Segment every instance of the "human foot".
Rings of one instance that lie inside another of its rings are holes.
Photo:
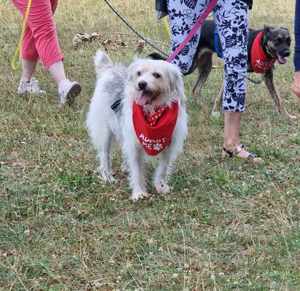
[[[18,87],[17,92],[20,95],[25,95],[30,94],[34,95],[39,96],[46,94],[46,91],[40,88],[38,80],[34,78],[32,78],[28,81],[24,80],[21,79]]]
[[[58,88],[60,103],[62,105],[66,104],[71,105],[74,103],[75,98],[79,95],[81,91],[81,87],[80,84],[75,81],[71,81],[67,79],[62,81],[59,84],[59,90]]]
[[[242,159],[246,159],[256,164],[261,164],[264,162],[262,158],[257,157],[256,154],[250,152],[246,150],[245,146],[242,144],[238,145],[233,148],[229,148],[224,146],[222,152],[222,159],[226,158],[224,157],[234,158],[232,157],[237,157]]]

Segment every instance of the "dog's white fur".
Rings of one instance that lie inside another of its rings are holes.
[[[97,81],[95,91],[91,101],[86,123],[91,140],[97,152],[100,163],[99,171],[104,181],[109,182],[115,181],[112,175],[110,152],[113,136],[121,146],[124,158],[123,166],[125,165],[129,172],[129,179],[132,190],[132,200],[137,200],[148,196],[146,189],[146,184],[144,170],[145,153],[137,138],[133,125],[132,116],[132,106],[134,101],[144,106],[144,110],[153,111],[155,106],[166,104],[170,105],[173,100],[178,99],[179,105],[178,117],[170,146],[157,155],[159,162],[154,175],[154,183],[156,190],[160,193],[168,193],[170,189],[167,183],[167,179],[171,169],[171,165],[183,149],[183,145],[187,135],[187,116],[185,102],[184,87],[182,77],[179,70],[175,65],[162,61],[146,59],[139,59],[134,61],[129,67],[114,64],[105,53],[98,51],[94,60],[97,77]],[[111,105],[120,97],[122,100],[120,111],[115,112],[111,109]],[[143,90],[139,87],[141,82],[146,82],[147,87]]]

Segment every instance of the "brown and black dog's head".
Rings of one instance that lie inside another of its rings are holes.
[[[273,58],[276,58],[277,62],[281,64],[285,64],[287,61],[287,57],[289,57],[290,53],[291,37],[288,29],[283,27],[277,27],[265,26],[264,29],[264,38],[263,42],[264,48],[269,55]]]

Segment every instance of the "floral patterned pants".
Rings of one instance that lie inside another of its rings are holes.
[[[224,69],[224,82],[223,105],[223,111],[238,112],[243,112],[245,108],[246,82],[247,68],[247,47],[248,25],[248,5],[242,0],[219,0],[217,5],[214,10],[214,18],[219,35],[223,51]],[[171,42],[172,52],[185,39],[199,16],[202,14],[210,0],[168,0],[168,12],[172,37]],[[189,74],[197,51],[201,30],[191,40],[184,50],[172,61],[181,68],[182,73]]]

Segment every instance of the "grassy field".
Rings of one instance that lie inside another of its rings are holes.
[[[165,197],[155,196],[148,200],[133,204],[129,199],[130,193],[126,178],[120,170],[120,155],[117,149],[114,155],[114,167],[118,181],[116,185],[109,186],[101,183],[95,172],[96,167],[95,154],[89,142],[84,124],[85,117],[95,80],[92,58],[98,48],[106,47],[113,59],[130,62],[138,39],[128,31],[100,0],[61,1],[56,15],[56,20],[68,75],[82,83],[83,91],[74,108],[59,109],[57,105],[56,89],[50,77],[39,68],[37,77],[48,93],[45,97],[20,98],[15,94],[20,72],[11,70],[9,63],[15,49],[20,32],[20,18],[9,1],[1,0],[0,5],[0,186],[0,290],[300,290],[300,133],[299,129],[300,105],[289,90],[292,77],[292,58],[286,66],[277,67],[275,74],[276,82],[289,112],[299,116],[296,121],[290,121],[277,114],[264,86],[249,84],[247,112],[243,116],[242,141],[266,160],[265,164],[258,166],[235,160],[220,161],[223,120],[209,118],[210,100],[218,92],[222,78],[222,70],[215,69],[204,89],[202,99],[193,98],[190,93],[195,76],[186,78],[186,92],[189,97],[189,137],[171,182],[174,191]],[[166,31],[155,20],[152,1],[117,0],[112,1],[135,26],[159,46],[166,50],[168,46]],[[286,26],[292,29],[294,1],[266,0],[254,1],[255,7],[251,14],[251,27],[260,27],[266,23]],[[98,40],[73,48],[72,39],[77,32],[98,32],[102,34]],[[145,54],[151,50],[146,46]]]

